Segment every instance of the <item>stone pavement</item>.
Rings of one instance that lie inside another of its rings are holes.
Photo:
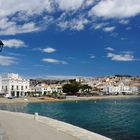
[[[0,124],[0,140],[8,140],[8,138],[6,134],[6,132],[2,126]]]
[[[75,140],[77,139],[73,137],[66,134],[60,132],[55,129],[52,128],[45,125],[44,124],[34,120],[30,118],[26,118],[26,117],[10,113],[5,112],[5,113],[0,112],[0,123],[2,127],[1,126],[0,140]],[[6,133],[7,133],[8,138],[6,137]],[[6,132],[3,130],[7,130],[6,131]]]
[[[32,115],[21,113],[17,113],[5,111],[0,111],[0,140],[112,140],[108,138],[92,132],[86,130],[72,125],[70,124],[59,121],[46,117],[39,116],[39,118],[38,120],[34,120],[34,115]]]

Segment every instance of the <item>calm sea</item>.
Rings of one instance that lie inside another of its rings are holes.
[[[79,126],[86,129],[103,135],[111,138],[115,140],[140,140],[140,98],[138,97],[136,98],[114,99],[105,99],[93,101],[82,101],[74,102],[76,101],[64,102],[58,102],[42,103],[38,103],[16,104],[0,104],[0,109],[14,111],[24,112],[34,114],[32,113],[37,112],[41,115],[46,116],[63,121]]]

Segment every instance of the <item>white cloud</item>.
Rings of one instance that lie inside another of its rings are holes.
[[[123,62],[129,61],[133,61],[138,60],[134,58],[133,54],[127,53],[123,53],[119,54],[111,53],[109,52],[107,55],[108,58],[111,58],[111,60],[116,61],[125,61]]]
[[[12,21],[9,21],[7,17],[3,17],[5,18],[1,18],[0,21],[0,29],[3,30],[4,30],[12,26],[15,26],[16,23]]]
[[[122,21],[121,19],[119,23],[126,25],[130,22],[129,21],[128,19],[126,20],[127,19],[122,19]]]
[[[126,28],[127,31],[131,30],[133,28],[129,26],[129,27]]]
[[[140,14],[140,0],[122,0],[124,1],[118,0],[29,0],[14,0],[6,2],[4,1],[6,0],[0,0],[0,6],[1,4],[0,13],[0,35],[14,35],[23,33],[27,33],[40,31],[45,30],[51,25],[59,27],[63,30],[67,30],[65,29],[80,31],[84,29],[86,25],[90,25],[89,28],[94,26],[94,29],[101,29],[105,28],[104,31],[110,32],[116,27],[105,27],[108,26],[112,26],[111,24],[105,25],[104,24],[99,22],[109,22],[105,19],[110,18],[118,18],[120,19],[116,22],[122,24],[128,24],[130,19],[129,18],[136,15]],[[102,17],[104,18],[99,18]]]
[[[96,57],[93,55],[89,57],[92,59],[94,59]]]
[[[82,31],[85,27],[85,25],[87,25],[89,21],[86,19],[82,17],[78,17],[80,18],[76,18],[69,21],[60,21],[57,26],[61,28],[63,30],[67,29],[80,31],[81,29]]]
[[[27,33],[41,30],[39,26],[38,28],[35,24],[36,23],[31,22],[20,25],[17,25],[16,22],[7,21],[4,23],[2,25],[0,21],[0,35],[13,35],[21,33]]]
[[[26,46],[25,42],[21,41],[23,40],[13,39],[9,39],[11,40],[2,40],[4,44],[4,46],[11,48],[18,48],[25,47]]]
[[[16,58],[7,56],[0,55],[0,65],[3,66],[7,66],[17,63],[16,60]]]
[[[29,0],[31,1],[27,0],[17,0],[5,2],[5,0],[1,0],[0,3],[1,6],[0,11],[0,17],[10,16],[18,12],[24,13],[23,14],[23,16],[25,12],[27,16],[38,14],[39,16],[42,12],[47,11],[49,12],[52,11],[51,3],[50,0]]]
[[[65,61],[63,61],[51,58],[46,58],[42,59],[42,61],[50,63],[59,64],[67,64],[67,62]]]
[[[42,51],[48,53],[52,53],[56,51],[56,49],[52,48],[48,47],[50,48],[46,48],[42,49]]]
[[[95,5],[89,13],[89,15],[94,15],[99,17],[110,18],[127,18],[135,16],[139,14],[140,14],[140,0],[103,0],[99,1],[97,5]]]
[[[22,53],[23,54],[20,53],[8,52],[5,53],[8,55],[17,57],[26,56],[26,55]]]
[[[86,0],[85,3],[85,7],[86,7],[90,6],[94,4],[95,0]]]
[[[114,49],[110,47],[104,48],[108,51],[114,51]]]
[[[56,1],[58,4],[60,9],[63,10],[68,11],[72,10],[76,10],[80,8],[82,5],[84,1],[85,0],[56,0]]]
[[[103,28],[103,31],[107,32],[111,32],[115,30],[115,27],[113,26],[109,27],[107,27]]]
[[[58,9],[65,10],[62,12],[62,16],[63,14],[65,15],[64,19],[69,15],[71,15],[70,11],[78,10],[84,3],[84,6],[89,6],[92,2],[93,4],[93,0],[89,1],[81,0],[72,0],[68,1],[64,0],[29,0],[31,1],[25,0],[20,0],[12,1],[5,3],[5,1],[1,0],[1,4],[2,6],[0,10],[0,35],[14,35],[24,33],[39,31],[46,29],[49,25],[53,24],[57,24],[57,26],[59,21],[59,26],[65,29],[71,28],[72,30],[76,30],[80,31],[80,30],[84,29],[85,24],[87,24],[87,20],[85,19],[78,20],[76,19],[72,20],[74,19],[72,17],[71,21],[64,20],[66,21],[60,21],[59,16],[58,18],[54,17],[49,13],[54,13],[58,12]],[[64,14],[67,13],[68,11],[68,14]]]
[[[39,31],[40,29],[41,28],[36,26],[36,25],[31,19],[36,17],[37,16],[42,16],[40,15],[44,12],[49,12],[53,11],[50,0],[17,0],[5,2],[5,0],[1,0],[0,3],[1,6],[0,11],[0,35],[13,35],[21,33],[26,33],[30,32]],[[19,20],[23,22],[18,22]]]
[[[108,23],[99,23],[94,25],[94,29],[97,29],[95,30],[100,29],[108,25]]]

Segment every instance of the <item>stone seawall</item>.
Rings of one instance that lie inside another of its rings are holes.
[[[0,124],[5,130],[7,134],[9,140],[26,140],[24,139],[33,140],[46,140],[44,139],[51,140],[111,140],[111,139],[98,134],[81,128],[64,122],[52,119],[47,117],[39,116],[35,119],[33,115],[22,113],[13,112],[5,111],[0,111]]]

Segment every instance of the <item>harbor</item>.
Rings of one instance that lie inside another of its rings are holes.
[[[92,100],[72,100],[44,102],[32,102],[8,103],[0,103],[0,109],[4,111],[9,111],[17,113],[17,112],[22,113],[30,114],[32,116],[31,119],[31,123],[34,119],[34,114],[38,112],[39,119],[36,120],[38,120],[43,117],[46,118],[52,118],[46,123],[49,124],[50,120],[55,120],[55,122],[57,122],[56,120],[60,121],[65,124],[67,123],[72,125],[70,125],[69,125],[63,129],[64,128],[58,128],[61,130],[67,131],[67,128],[74,128],[70,126],[77,126],[78,128],[85,129],[91,132],[96,133],[114,140],[128,140],[139,139],[140,137],[139,133],[140,121],[139,117],[140,115],[140,97],[125,97],[125,96],[121,98],[116,97]],[[9,112],[8,118],[4,117],[5,120],[8,120],[7,123],[11,120],[9,124],[13,122],[10,118],[11,118],[11,116]],[[75,134],[81,135],[81,132],[75,132],[77,131],[71,133]],[[55,129],[60,125],[56,124],[56,127],[53,123],[54,129]],[[18,124],[14,123],[13,124],[15,128],[16,129]],[[14,99],[13,99],[9,101],[14,101]]]
[[[140,38],[140,0],[47,0],[0,0],[0,140],[140,140]]]

